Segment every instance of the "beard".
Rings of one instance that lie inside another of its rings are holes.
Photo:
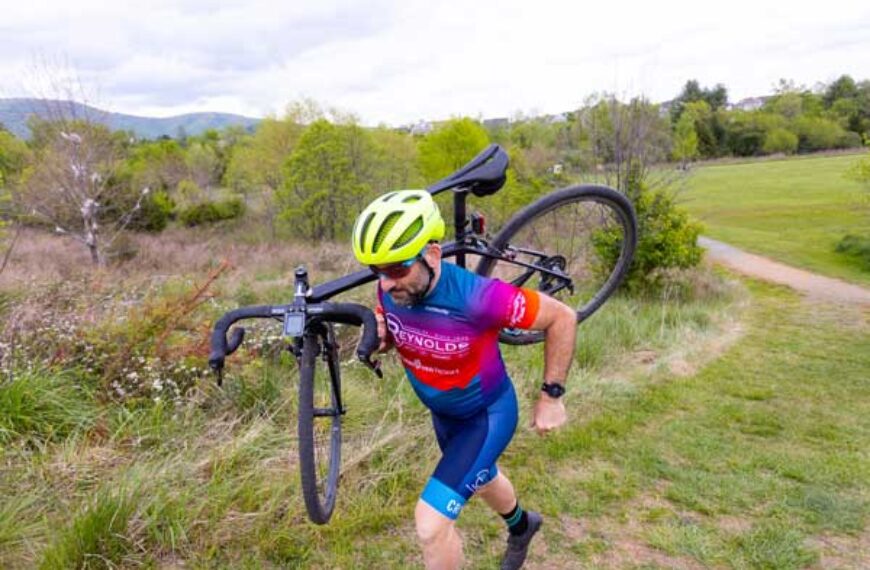
[[[400,306],[407,308],[416,305],[425,295],[429,286],[429,277],[427,273],[426,275],[402,287],[395,287],[389,293],[393,302]]]
[[[398,305],[407,308],[416,304],[418,295],[411,292],[405,289],[397,291],[395,289],[390,292],[391,299]]]

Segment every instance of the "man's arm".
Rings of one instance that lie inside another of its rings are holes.
[[[539,294],[540,302],[538,313],[531,328],[545,332],[545,352],[544,381],[548,383],[557,383],[564,386],[574,353],[577,324],[575,311],[563,303],[543,294]],[[538,400],[534,405],[532,425],[541,435],[564,424],[567,418],[564,404],[561,398],[553,398],[542,391]]]

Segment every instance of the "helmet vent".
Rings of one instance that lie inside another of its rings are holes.
[[[422,198],[419,196],[414,195],[406,197],[403,201],[402,199],[402,203],[411,203],[419,201]]]
[[[382,197],[381,200],[382,202],[386,202],[390,200],[394,197],[396,196],[397,192],[392,192]]]
[[[361,228],[358,234],[359,240],[358,246],[360,251],[363,252],[365,251],[365,244],[367,233],[368,228],[376,214],[375,212],[371,212],[366,218],[362,224]]]
[[[391,249],[395,250],[405,246],[415,238],[423,228],[423,219],[422,216],[416,219],[401,235]]]
[[[380,248],[384,240],[391,229],[402,216],[402,212],[394,212],[389,214],[379,228],[375,238],[372,251],[377,252]]]

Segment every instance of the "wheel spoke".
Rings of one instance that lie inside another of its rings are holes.
[[[562,256],[566,262],[564,271],[569,277],[574,290],[572,294],[567,286],[552,292],[555,297],[572,306],[584,317],[592,313],[613,292],[625,271],[633,253],[636,229],[632,210],[626,199],[613,190],[595,186],[582,186],[562,190],[546,196],[518,213],[493,240],[491,245],[499,250],[509,246],[519,251],[541,251],[550,259],[557,255]],[[506,260],[488,260],[478,268],[481,273],[511,282],[526,270]],[[524,342],[542,339],[542,334],[535,332],[525,332],[521,335],[510,335]],[[540,273],[537,280],[527,280],[525,287],[541,286],[553,280]],[[540,260],[524,254],[522,260],[536,265]]]

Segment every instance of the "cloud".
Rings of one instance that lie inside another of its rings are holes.
[[[655,101],[674,97],[688,78],[697,78],[704,86],[724,82],[733,98],[766,93],[781,76],[809,85],[847,72],[858,78],[870,78],[870,5],[860,1],[828,0],[823,11],[814,5],[736,0],[713,10],[683,0],[663,0],[639,5],[512,0],[495,3],[452,0],[351,2],[336,0],[278,3],[266,0],[224,2],[161,0],[134,5],[106,1],[42,2],[35,0],[6,7],[0,27],[0,74],[19,78],[35,54],[64,55],[89,85],[98,87],[114,111],[166,114],[180,110],[217,110],[255,114],[281,111],[289,101],[305,96],[358,113],[366,123],[399,123],[461,115],[506,116],[517,110],[555,112],[577,108],[590,93],[607,91],[626,96],[643,93]],[[24,94],[10,80],[3,95]]]

